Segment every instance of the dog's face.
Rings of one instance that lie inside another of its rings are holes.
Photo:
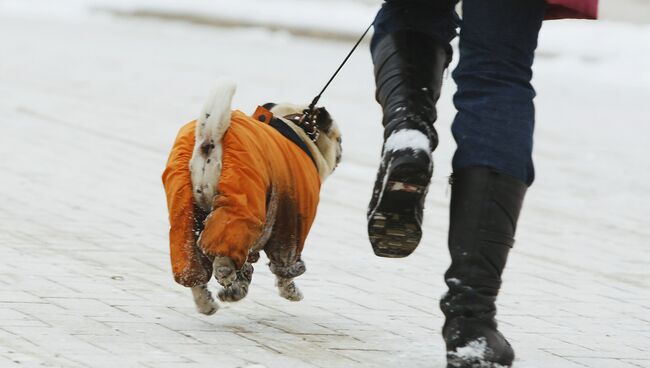
[[[332,173],[341,160],[342,148],[341,141],[342,143],[341,133],[338,126],[329,113],[323,106],[317,109],[317,122],[316,126],[319,132],[319,134],[315,144],[324,159],[325,167],[319,167],[319,171],[322,170],[328,171],[320,174],[325,177]],[[286,103],[277,104],[269,103],[264,105],[274,116],[281,117],[285,117],[301,115],[308,106],[303,106]],[[287,120],[294,121],[288,117]]]

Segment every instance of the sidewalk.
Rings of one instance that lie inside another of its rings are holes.
[[[453,148],[448,126],[453,116],[451,78],[445,81],[438,126],[443,144],[436,153],[437,173],[427,201],[425,239],[414,255],[401,261],[375,258],[366,239],[364,215],[380,147],[379,111],[374,102],[370,60],[365,50],[355,55],[323,99],[344,129],[344,163],[324,186],[321,208],[304,253],[308,271],[297,280],[306,300],[293,304],[278,297],[264,260],[258,261],[250,294],[243,302],[225,305],[211,318],[196,313],[189,291],[173,283],[169,266],[166,210],[160,177],[176,130],[197,113],[215,77],[227,74],[240,83],[234,105],[246,112],[269,99],[309,101],[349,47],[349,43],[296,37],[261,30],[216,28],[140,19],[119,19],[100,14],[87,18],[35,17],[0,13],[0,367],[216,367],[221,368],[444,367],[444,348],[439,333],[443,320],[436,301],[444,291],[442,276],[448,263],[445,241],[449,163]],[[648,149],[650,136],[647,77],[622,66],[604,74],[616,57],[577,49],[568,54],[557,53],[560,46],[544,43],[536,69],[538,122],[536,153],[538,182],[530,189],[499,303],[499,323],[517,350],[517,368],[650,368],[650,286],[647,220],[650,216]],[[626,34],[624,29],[597,29],[588,32]],[[566,28],[551,28],[549,35],[561,34]]]

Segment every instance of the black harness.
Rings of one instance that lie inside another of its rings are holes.
[[[301,138],[297,133],[282,120],[273,116],[268,110],[264,109],[258,108],[253,117],[255,119],[263,123],[267,123],[282,135],[289,140],[298,146],[302,150],[307,154],[317,168],[316,162],[306,143]]]

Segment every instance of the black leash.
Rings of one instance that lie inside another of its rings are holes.
[[[326,84],[317,96],[315,96],[308,108],[304,110],[300,121],[310,138],[315,142],[318,137],[318,130],[316,126],[317,114],[315,110],[315,107],[322,95],[345,64],[372,27],[374,23],[374,20],[364,32],[342,62]]]

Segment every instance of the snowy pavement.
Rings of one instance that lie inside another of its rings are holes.
[[[350,47],[349,42],[303,37],[262,29],[219,28],[148,18],[111,16],[106,12],[75,11],[81,0],[69,1],[70,8],[46,6],[27,11],[16,1],[0,1],[0,367],[216,367],[220,368],[351,367],[444,367],[444,349],[439,333],[443,320],[436,301],[444,291],[442,275],[449,261],[446,249],[449,162],[454,146],[448,129],[453,115],[451,77],[445,81],[438,125],[442,143],[436,153],[436,173],[427,202],[424,240],[414,256],[400,260],[374,258],[365,234],[364,216],[381,144],[380,113],[374,101],[371,62],[363,44],[322,100],[344,129],[344,163],[324,186],[319,214],[303,254],[309,271],[296,281],[306,296],[301,303],[290,303],[277,296],[269,270],[259,261],[249,296],[242,302],[225,306],[213,317],[196,314],[189,291],[173,283],[168,258],[166,206],[160,178],[168,150],[179,126],[194,118],[215,78],[226,74],[240,83],[233,105],[247,112],[267,100],[309,102]],[[617,368],[650,367],[650,227],[650,183],[650,72],[650,27],[609,23],[556,22],[544,26],[535,72],[538,114],[535,154],[538,180],[529,191],[499,302],[499,323],[517,351],[516,368]]]

